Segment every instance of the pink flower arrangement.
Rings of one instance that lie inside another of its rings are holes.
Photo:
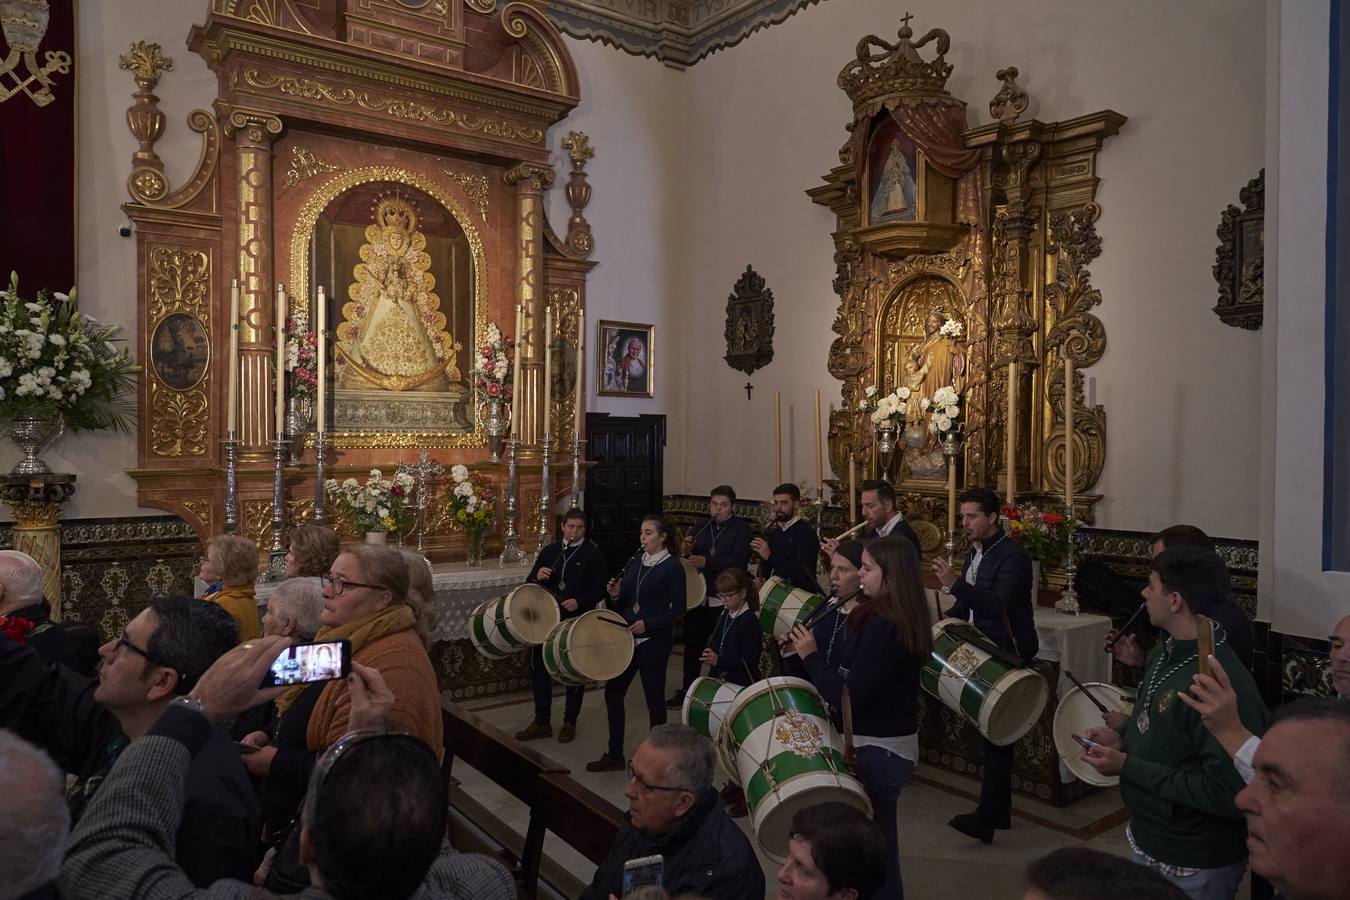
[[[477,348],[473,369],[473,381],[475,390],[484,400],[510,402],[513,394],[512,377],[515,346],[514,339],[504,336],[496,323],[489,323],[487,341]]]

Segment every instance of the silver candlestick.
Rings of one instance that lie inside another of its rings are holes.
[[[582,447],[586,442],[578,436],[573,441],[572,476],[570,508],[581,508],[580,498],[581,490],[580,485],[581,463]]]
[[[275,437],[273,446],[274,458],[273,506],[272,515],[272,544],[269,556],[269,565],[259,579],[260,582],[282,580],[285,576],[285,551],[282,535],[285,523],[283,489],[283,468],[289,449],[289,441],[285,433],[278,433]]]
[[[517,458],[519,438],[513,433],[508,442],[508,468],[507,489],[504,510],[506,525],[503,547],[499,560],[501,566],[515,565],[524,561],[525,555],[520,548],[516,525],[518,481]]]
[[[429,462],[429,454],[427,448],[418,448],[418,462],[414,465],[398,465],[397,471],[406,472],[414,478],[416,485],[416,499],[418,540],[416,550],[420,553],[424,553],[424,536],[426,524],[426,513],[428,497],[428,489],[427,480],[429,476],[440,477],[445,471],[441,464]]]
[[[1065,563],[1065,570],[1066,582],[1059,599],[1055,604],[1056,609],[1070,614],[1077,615],[1081,612],[1074,584],[1077,569],[1076,558],[1076,544],[1074,531],[1070,530],[1068,545]],[[1070,505],[1066,508],[1065,523],[1066,527],[1072,528],[1074,521],[1074,507]]]
[[[550,434],[546,432],[541,442],[542,454],[541,490],[539,513],[537,554],[550,542],[553,514],[551,492],[551,455],[552,439]]]
[[[226,460],[226,484],[224,533],[231,534],[236,532],[238,523],[237,512],[238,507],[237,488],[237,464],[236,457],[238,446],[235,431],[228,431],[224,445]]]
[[[325,480],[326,435],[324,430],[317,430],[316,435],[316,468],[315,497],[313,523],[322,526],[327,526],[328,519],[325,509],[326,492]]]

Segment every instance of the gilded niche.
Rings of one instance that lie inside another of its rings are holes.
[[[150,362],[150,444],[152,452],[163,457],[201,456],[206,454],[209,412],[207,400],[210,342],[207,331],[210,261],[204,250],[165,246],[151,247],[148,259],[149,314],[148,355]]]

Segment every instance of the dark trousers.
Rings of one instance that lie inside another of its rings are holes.
[[[1010,816],[1012,801],[1012,781],[1014,754],[1014,745],[998,746],[981,737],[980,741],[983,753],[984,769],[977,814],[996,822],[1004,820]]]
[[[858,747],[858,775],[874,807],[874,819],[886,832],[888,844],[886,872],[886,879],[881,889],[874,895],[892,900],[903,900],[903,892],[898,841],[898,821],[897,802],[902,788],[912,774],[915,763],[874,745]]]
[[[710,607],[705,604],[689,611],[683,620],[684,634],[684,652],[681,690],[686,692],[692,683],[700,674],[702,666],[700,656],[707,646],[713,628],[721,611],[721,607]]]
[[[535,705],[534,724],[547,726],[551,724],[552,693],[554,684],[543,663],[541,646],[536,646],[532,649],[531,682]],[[565,691],[564,723],[576,724],[585,692],[585,686],[568,686]]]
[[[624,672],[606,684],[604,692],[608,720],[609,738],[608,755],[616,760],[624,757],[625,708],[624,702],[627,691],[634,678],[640,674],[651,727],[667,723],[667,712],[664,693],[666,669],[673,645],[673,635],[669,630],[655,634],[636,648],[633,660]]]

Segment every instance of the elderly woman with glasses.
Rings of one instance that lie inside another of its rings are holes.
[[[254,639],[261,635],[255,587],[259,569],[259,554],[254,540],[235,535],[221,535],[210,540],[201,559],[198,577],[209,585],[201,598],[218,604],[230,613],[235,622],[241,642]]]
[[[429,658],[416,629],[416,615],[409,603],[409,568],[396,549],[362,544],[344,547],[323,579],[323,606],[316,641],[347,640],[352,644],[352,661],[378,670],[395,698],[389,715],[391,727],[420,737],[440,756],[443,744],[437,681]],[[262,807],[270,841],[284,831],[295,815],[318,755],[349,730],[350,703],[347,680],[296,686],[276,700],[277,717],[269,730],[249,733],[243,742],[262,748],[242,757],[251,773],[263,779]]]

